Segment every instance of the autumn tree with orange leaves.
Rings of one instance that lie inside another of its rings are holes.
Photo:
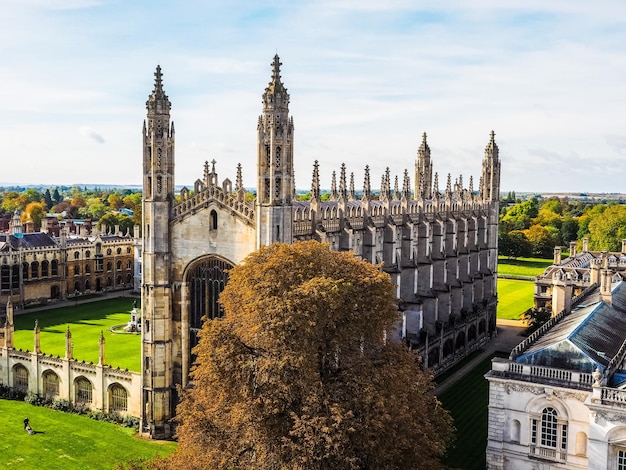
[[[420,369],[415,356],[391,335],[398,318],[394,290],[389,276],[375,266],[356,258],[352,253],[330,251],[326,244],[310,241],[291,245],[275,244],[252,254],[240,265],[230,271],[228,284],[219,298],[225,309],[224,319],[205,322],[195,351],[197,358],[192,374],[192,387],[181,392],[182,399],[177,411],[179,447],[162,465],[168,468],[185,469],[430,469],[444,468],[439,461],[452,437],[451,419],[434,396],[431,376]]]

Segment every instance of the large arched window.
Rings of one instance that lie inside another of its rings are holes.
[[[127,411],[127,407],[128,395],[126,389],[122,386],[116,383],[109,387],[109,411],[118,412]]]
[[[87,378],[80,376],[75,381],[75,404],[88,404],[92,403],[92,398],[93,388],[91,383]]]
[[[53,370],[48,370],[43,373],[42,377],[43,381],[44,395],[48,399],[57,397],[59,394],[59,383],[60,381],[58,376]]]
[[[13,369],[13,387],[17,390],[25,393],[28,392],[28,387],[29,383],[28,376],[28,370],[22,364],[16,364]]]
[[[37,261],[33,261],[31,264],[31,278],[38,278],[39,276],[39,264]]]
[[[544,407],[539,415],[535,415],[531,420],[531,454],[537,456],[548,459],[562,462],[566,460],[567,450],[568,429],[567,420],[560,416],[554,407]]]
[[[49,275],[49,262],[45,260],[41,262],[41,276],[44,277],[48,277]]]
[[[55,259],[51,261],[51,275],[53,276],[57,276],[58,274],[58,261]]]
[[[202,318],[214,319],[223,316],[223,312],[222,308],[218,303],[218,298],[225,286],[228,280],[228,276],[227,271],[234,266],[225,260],[214,258],[209,258],[194,265],[189,271],[187,275],[187,283],[189,287],[189,314],[190,336],[190,347],[197,345],[197,333],[202,325]]]

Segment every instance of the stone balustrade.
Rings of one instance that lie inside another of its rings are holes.
[[[515,378],[536,383],[543,383],[551,385],[560,385],[579,389],[590,390],[593,383],[592,374],[544,366],[517,363],[503,358],[495,358],[492,362],[492,375],[510,378]]]

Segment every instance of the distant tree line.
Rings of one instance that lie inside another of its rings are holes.
[[[0,188],[0,217],[8,217],[16,211],[20,210],[22,223],[32,221],[36,230],[40,229],[42,220],[48,214],[56,215],[59,219],[63,218],[72,219],[91,219],[94,224],[112,229],[118,225],[122,231],[133,232],[133,226],[141,224],[141,206],[142,196],[140,191],[120,188],[103,190],[96,187],[92,189],[85,187],[75,186],[73,187],[36,188],[27,188],[20,191],[13,187],[9,188]]]
[[[565,198],[556,198],[540,199],[535,197],[525,201],[514,200],[514,193],[510,193],[506,197],[502,198],[499,229],[499,255],[515,258],[532,256],[546,258],[552,257],[554,246],[568,246],[571,241],[577,241],[578,250],[581,248],[583,238],[588,238],[590,251],[621,251],[622,239],[626,238],[626,206],[613,202],[594,205],[578,201],[571,201]]]

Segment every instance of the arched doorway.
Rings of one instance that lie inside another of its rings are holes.
[[[223,316],[222,308],[218,303],[219,294],[222,292],[228,280],[228,270],[233,268],[234,265],[223,259],[215,257],[209,257],[201,260],[192,265],[187,273],[186,279],[189,295],[188,309],[189,319],[189,345],[192,349],[197,343],[197,334],[202,325],[203,316],[211,320]]]

